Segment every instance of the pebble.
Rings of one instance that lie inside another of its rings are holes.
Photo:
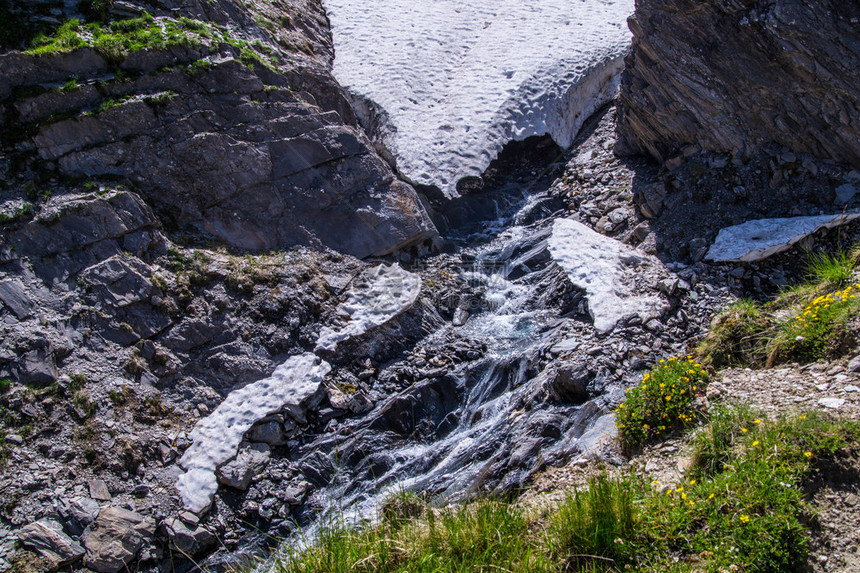
[[[818,404],[826,408],[837,409],[844,405],[846,401],[843,398],[827,397],[818,400]]]

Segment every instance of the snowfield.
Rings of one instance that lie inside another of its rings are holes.
[[[336,55],[333,74],[356,98],[356,107],[365,124],[375,123],[373,130],[393,155],[400,173],[414,183],[438,186],[447,196],[456,196],[456,182],[467,176],[480,176],[506,142],[548,133],[562,148],[570,145],[586,117],[615,95],[625,52],[632,39],[625,20],[634,10],[634,0],[545,0],[537,3],[518,0],[371,0],[366,2],[324,0],[331,21]],[[376,105],[363,106],[365,98]]]

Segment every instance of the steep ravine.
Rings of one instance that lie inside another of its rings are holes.
[[[332,47],[324,11],[317,2],[110,2],[109,18],[181,32],[168,45],[133,46],[109,59],[86,31],[81,41],[95,44],[41,56],[13,51],[0,53],[2,115],[0,277],[0,367],[3,444],[0,448],[0,566],[17,572],[57,568],[156,571],[220,570],[275,547],[277,538],[295,542],[338,513],[371,517],[388,493],[407,487],[445,503],[476,494],[519,490],[543,467],[615,454],[600,447],[623,389],[660,358],[680,354],[704,332],[714,312],[739,295],[764,296],[802,274],[797,254],[802,246],[858,236],[858,224],[807,239],[786,254],[752,264],[707,262],[705,255],[721,227],[760,216],[828,213],[855,206],[860,198],[835,191],[859,180],[848,165],[764,146],[770,166],[692,150],[663,168],[643,158],[621,159],[614,154],[618,124],[614,106],[601,106],[615,77],[602,78],[594,100],[573,102],[578,113],[557,146],[546,136],[508,144],[492,162],[492,154],[515,133],[493,139],[455,198],[422,197],[393,175],[398,146],[368,138],[331,73]],[[62,3],[44,2],[47,13],[25,12],[22,29],[86,15]],[[564,88],[605,63],[600,52],[565,80]],[[538,136],[544,116],[524,127],[508,115],[501,123]],[[528,105],[544,105],[546,92],[525,81]]]

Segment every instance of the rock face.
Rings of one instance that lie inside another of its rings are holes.
[[[648,153],[663,162],[691,144],[715,152],[752,152],[765,143],[774,142],[791,150],[860,165],[860,36],[858,32],[859,4],[840,0],[805,2],[793,0],[744,0],[691,2],[687,0],[637,0],[636,13],[629,23],[635,37],[622,80],[618,151],[629,153]]]
[[[594,320],[594,327],[601,333],[609,332],[624,318],[634,315],[644,322],[660,316],[669,309],[669,304],[658,290],[658,282],[668,278],[668,271],[657,258],[638,251],[613,239],[603,236],[581,223],[567,219],[559,219],[554,222],[552,235],[549,240],[549,248],[555,261],[564,269],[573,285],[586,291],[589,310]]]
[[[204,232],[240,249],[268,250],[299,245],[324,246],[360,257],[383,255],[436,232],[412,187],[396,180],[389,166],[373,151],[371,143],[356,124],[353,111],[329,71],[330,43],[321,6],[311,1],[295,7],[287,3],[250,9],[239,3],[225,2],[201,14],[190,4],[154,12],[155,18],[137,20],[138,26],[175,36],[156,48],[117,54],[89,46],[82,28],[78,31],[82,46],[74,51],[36,55],[18,52],[0,53],[0,103],[6,112],[0,115],[4,146],[16,164],[73,178],[121,178],[176,227]],[[304,28],[303,51],[282,36],[273,22],[293,18],[315,21],[315,26]],[[153,9],[149,3],[124,2],[142,12]],[[230,26],[217,25],[219,13]]]
[[[334,66],[335,77],[358,97],[356,107],[365,125],[392,154],[399,171],[412,182],[435,186],[450,196],[456,196],[458,180],[480,176],[506,142],[548,133],[562,148],[570,145],[587,116],[614,97],[630,35],[623,22],[634,8],[631,0],[574,1],[554,0],[532,3],[510,0],[419,3],[408,0],[383,0],[368,4],[341,0],[327,0],[337,56]]]

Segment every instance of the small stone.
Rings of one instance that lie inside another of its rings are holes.
[[[198,516],[191,512],[183,511],[178,515],[179,519],[189,525],[193,526],[197,526],[200,520]]]
[[[827,398],[823,398],[818,400],[818,404],[826,408],[833,409],[837,409],[841,407],[845,404],[845,399],[839,398],[829,397]]]
[[[106,484],[103,480],[94,479],[88,481],[89,490],[91,498],[100,501],[108,501],[112,499],[111,495]]]
[[[6,441],[12,444],[17,445],[22,445],[23,443],[23,437],[19,435],[15,434],[10,434],[5,437]]]
[[[856,373],[860,371],[860,355],[858,355],[849,362],[847,366],[848,371]]]
[[[848,385],[844,387],[845,392],[852,393],[860,392],[860,387],[858,387],[854,385]]]
[[[676,292],[679,283],[679,279],[673,277],[661,280],[658,284],[658,287],[660,291],[669,296],[672,296]]]

